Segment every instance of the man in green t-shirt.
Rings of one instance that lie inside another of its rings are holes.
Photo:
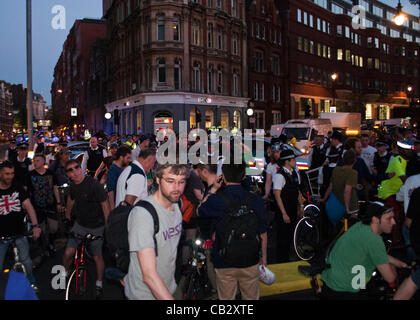
[[[393,209],[388,207],[379,202],[374,202],[367,206],[365,214],[361,217],[361,221],[352,226],[349,230],[340,237],[332,249],[326,262],[331,266],[322,272],[322,280],[324,284],[322,288],[321,299],[360,299],[367,298],[365,288],[374,270],[377,269],[383,277],[388,283],[394,282],[397,275],[395,267],[401,268],[408,267],[405,263],[388,255],[383,241],[380,235],[383,233],[390,233],[395,223]]]
[[[392,237],[393,245],[397,246],[401,244],[402,236],[402,226],[405,216],[400,204],[396,200],[396,195],[406,180],[407,179],[406,172],[407,160],[411,154],[412,143],[409,141],[397,141],[399,155],[391,159],[386,172],[391,178],[383,181],[382,181],[378,189],[378,198],[383,200],[387,206],[393,207],[395,216],[396,224],[392,233]]]

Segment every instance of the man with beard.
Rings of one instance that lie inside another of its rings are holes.
[[[155,208],[159,222],[159,232],[154,236],[154,221],[151,214],[145,208],[137,206],[132,209],[128,219],[128,235],[130,255],[130,263],[128,273],[124,279],[126,297],[131,300],[174,300],[173,295],[177,287],[175,280],[175,273],[177,250],[182,230],[182,215],[178,206],[178,202],[184,190],[189,172],[188,166],[179,164],[159,164],[156,169],[156,178],[158,186],[157,192],[143,200],[150,203]]]

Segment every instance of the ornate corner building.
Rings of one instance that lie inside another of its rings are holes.
[[[220,0],[200,1],[174,0],[170,1],[150,0],[135,1],[115,0],[108,3],[109,7],[105,16],[108,28],[108,37],[111,48],[109,66],[111,94],[110,102],[106,104],[107,111],[114,115],[118,115],[117,130],[122,133],[156,132],[159,128],[172,128],[177,132],[179,120],[188,121],[188,128],[208,128],[219,126],[223,128],[244,127],[245,113],[248,104],[247,57],[247,36],[245,18],[245,4],[243,0],[224,1]],[[116,122],[111,119],[108,124],[112,126]]]

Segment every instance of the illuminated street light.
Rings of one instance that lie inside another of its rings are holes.
[[[408,86],[408,88],[407,89],[409,93],[410,91],[410,94],[413,89],[413,87],[412,86]]]
[[[63,93],[63,90],[62,89],[58,89],[57,92],[59,93]]]
[[[112,114],[110,112],[106,112],[108,113],[105,113],[105,119],[109,120],[110,118],[111,120]]]
[[[254,113],[254,110],[252,108],[248,108],[246,112],[247,112],[247,115],[251,117]]]
[[[334,82],[336,80],[338,76],[337,73],[333,73],[331,76],[331,78]]]
[[[402,11],[402,6],[400,2],[400,0],[397,6],[397,13],[395,17],[394,15],[393,22],[398,26],[399,26],[403,25],[407,17],[406,16]]]

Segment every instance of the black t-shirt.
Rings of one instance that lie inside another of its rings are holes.
[[[39,209],[50,210],[55,210],[54,185],[57,185],[57,180],[53,172],[47,169],[43,175],[39,174],[35,169],[29,172],[26,178],[26,184],[31,200],[32,205],[34,206],[35,210]]]
[[[101,205],[101,203],[107,200],[107,196],[104,187],[96,180],[89,176],[85,176],[84,180],[79,184],[70,183],[70,195],[72,200],[75,200],[74,209],[77,223],[82,227],[91,228],[97,228],[103,226],[105,222],[104,215]]]
[[[413,248],[418,256],[420,256],[420,187],[415,189],[412,193],[407,211],[407,218],[412,219],[412,223],[410,229],[410,236]]]
[[[13,164],[15,168],[15,174],[14,181],[15,183],[24,185],[25,183],[26,175],[28,174],[30,165],[32,164],[32,160],[28,158],[24,158],[26,159],[22,162],[21,162],[16,159],[16,160]]]
[[[22,207],[22,203],[29,197],[23,187],[12,184],[12,186],[5,190],[0,189],[0,237],[9,236],[21,235],[25,232],[24,218],[26,214]]]

